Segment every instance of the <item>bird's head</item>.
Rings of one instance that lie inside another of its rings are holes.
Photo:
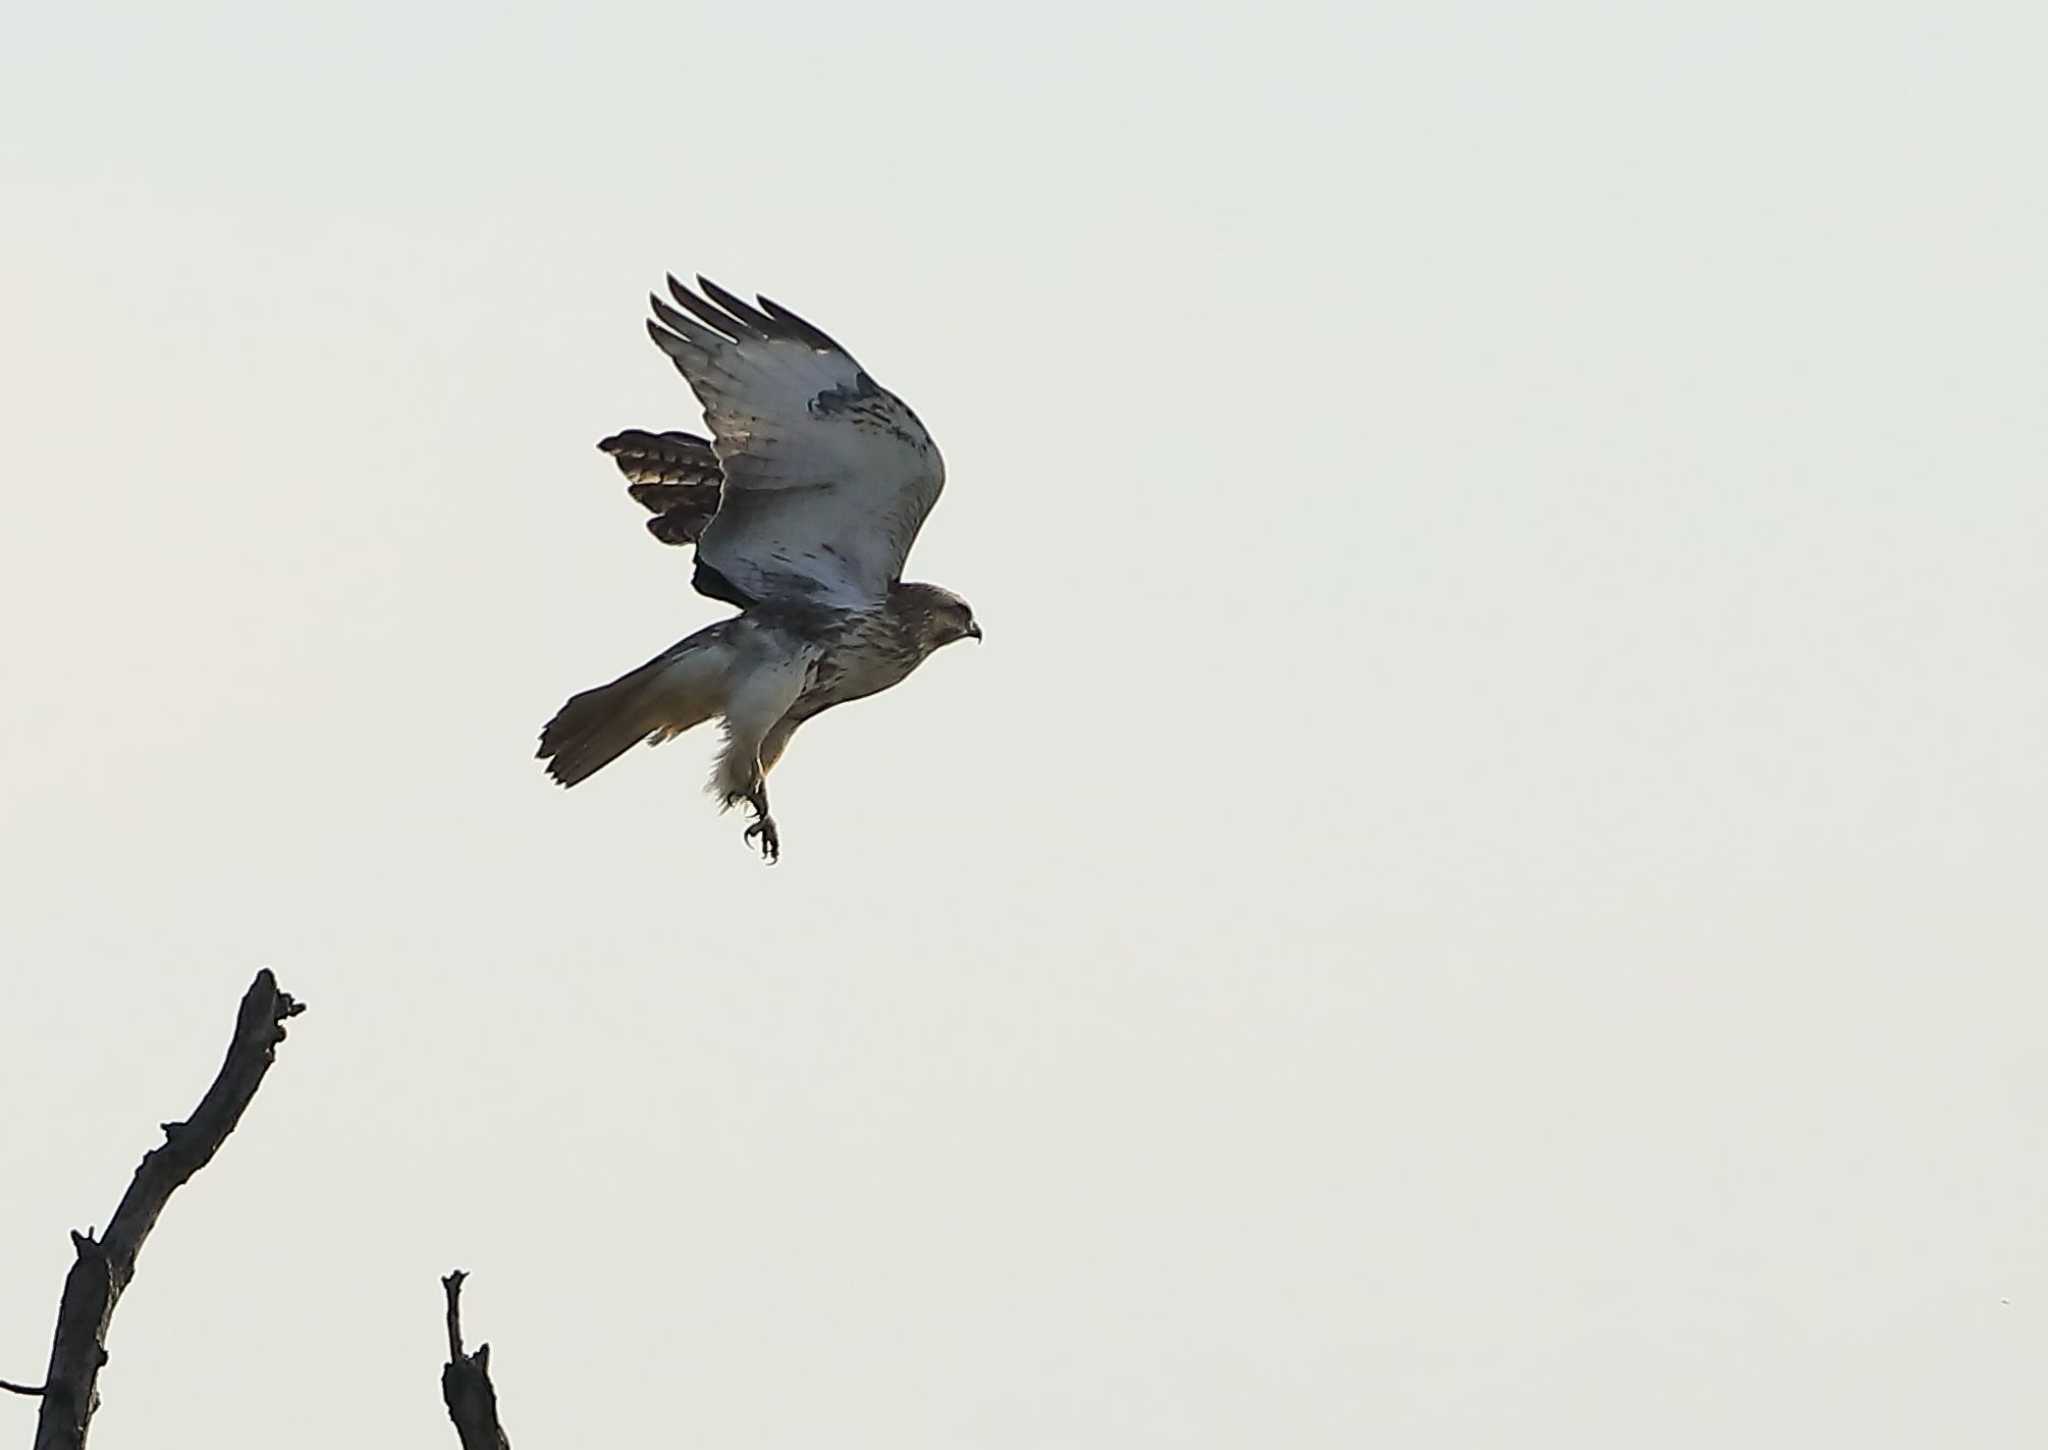
[[[935,585],[909,583],[896,585],[891,601],[908,624],[926,653],[963,638],[982,639],[982,632],[967,601],[950,591]]]

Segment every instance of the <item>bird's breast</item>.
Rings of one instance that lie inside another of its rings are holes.
[[[921,663],[922,652],[886,619],[857,616],[831,640],[816,662],[796,707],[807,716],[835,704],[871,695],[899,683]]]

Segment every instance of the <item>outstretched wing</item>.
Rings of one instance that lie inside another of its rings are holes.
[[[702,298],[671,277],[668,286],[681,311],[654,297],[650,334],[683,375],[704,407],[724,481],[717,512],[697,540],[698,558],[749,602],[796,599],[852,607],[881,599],[899,578],[914,538],[942,490],[944,471],[938,450],[910,408],[876,384],[832,338],[764,297],[753,307],[701,277]]]
[[[678,545],[696,544],[718,508],[722,474],[710,440],[679,431],[655,433],[631,428],[601,440],[597,446],[612,457],[627,479],[629,495],[655,515],[647,521],[650,532],[661,542]]]

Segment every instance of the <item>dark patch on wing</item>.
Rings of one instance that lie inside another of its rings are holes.
[[[812,416],[823,418],[840,417],[858,427],[887,434],[913,450],[923,451],[924,442],[902,423],[901,417],[913,417],[901,400],[879,385],[862,369],[851,384],[825,390],[811,400],[807,407]]]
[[[810,413],[817,417],[829,417],[850,411],[862,402],[882,397],[882,390],[865,371],[857,371],[853,383],[825,390],[812,399],[807,406]]]
[[[860,370],[849,385],[828,388],[806,404],[812,418],[841,418],[856,428],[887,434],[912,451],[924,452],[924,440],[903,425],[903,418],[914,418],[902,399]]]
[[[743,592],[722,573],[699,557],[695,561],[692,580],[693,589],[708,597],[746,610],[759,602]]]

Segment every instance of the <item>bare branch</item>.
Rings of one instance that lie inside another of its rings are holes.
[[[0,1381],[0,1390],[19,1395],[31,1397],[41,1397],[45,1392],[45,1386],[25,1386],[6,1381]]]
[[[510,1450],[510,1442],[498,1420],[495,1391],[489,1376],[489,1345],[483,1344],[472,1354],[463,1354],[459,1298],[466,1271],[454,1270],[442,1280],[446,1299],[446,1320],[450,1358],[441,1374],[444,1402],[464,1450]]]
[[[304,1008],[280,989],[268,968],[260,970],[241,1002],[235,1030],[219,1074],[187,1121],[163,1125],[166,1142],[145,1155],[103,1236],[72,1233],[76,1257],[63,1289],[46,1384],[33,1391],[10,1385],[9,1390],[43,1397],[34,1450],[83,1450],[91,1417],[98,1405],[97,1375],[107,1359],[105,1340],[115,1305],[132,1278],[138,1254],[173,1192],[209,1162],[239,1122],[273,1060],[275,1047],[286,1035],[283,1022]]]

